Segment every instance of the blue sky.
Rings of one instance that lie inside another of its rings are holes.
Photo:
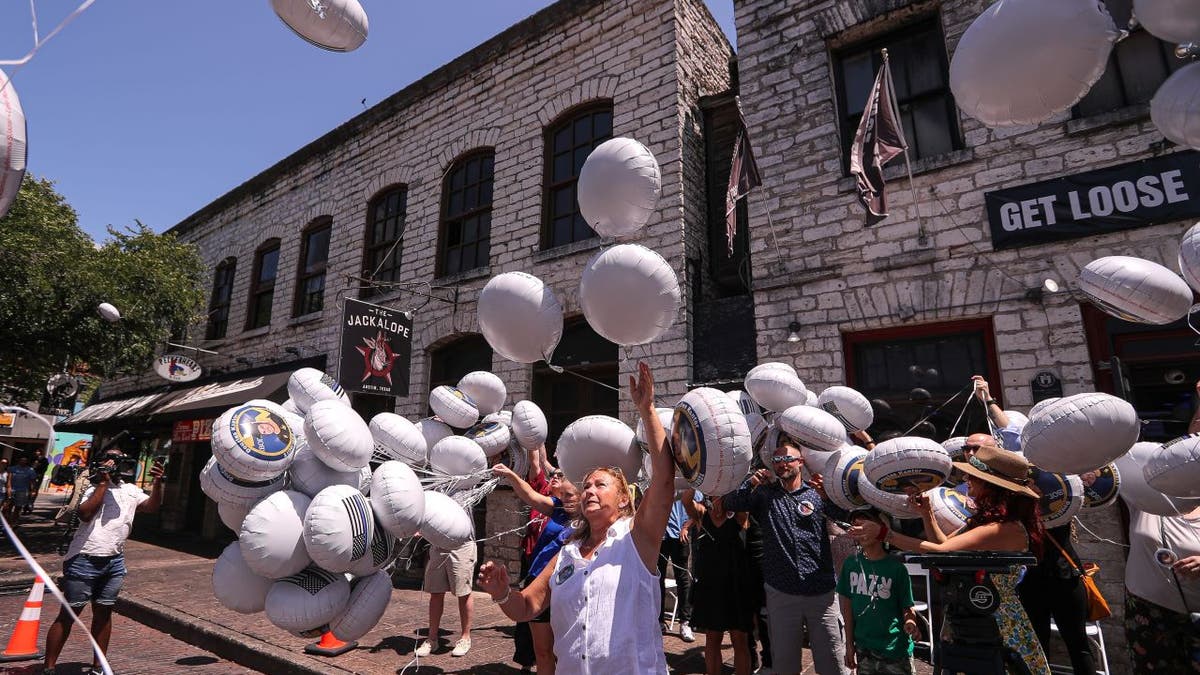
[[[47,44],[12,77],[28,120],[30,172],[53,180],[79,214],[81,227],[100,240],[107,225],[131,225],[136,217],[160,232],[345,120],[378,101],[552,2],[543,0],[361,0],[370,18],[370,35],[363,48],[341,55],[314,48],[290,32],[275,16],[267,0],[211,0],[205,3],[170,0],[99,0]],[[5,0],[0,5],[0,60],[19,59],[33,45],[28,2]],[[34,0],[43,36],[79,5],[80,0]],[[732,0],[705,0],[733,41]]]

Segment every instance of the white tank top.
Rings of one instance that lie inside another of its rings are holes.
[[[630,535],[631,518],[615,522],[591,561],[580,556],[579,542],[572,542],[562,548],[549,582],[551,591],[551,622],[558,675],[626,673],[667,673],[659,622],[660,602],[658,575],[647,570]]]

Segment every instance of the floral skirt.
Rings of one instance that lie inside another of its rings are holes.
[[[1194,625],[1189,616],[1166,608],[1126,592],[1125,604],[1125,631],[1135,673],[1167,673],[1171,674],[1200,673],[1200,626]]]

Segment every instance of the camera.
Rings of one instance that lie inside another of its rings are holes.
[[[109,480],[133,481],[136,476],[137,468],[137,459],[126,455],[119,450],[113,449],[105,452],[90,462],[88,468],[90,481],[94,483],[99,482],[100,475],[108,474]],[[109,461],[113,462],[112,466],[107,465]]]

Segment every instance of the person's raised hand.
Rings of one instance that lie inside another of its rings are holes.
[[[502,598],[510,592],[510,588],[507,567],[489,560],[481,566],[477,579],[477,584],[495,600]]]
[[[975,375],[972,377],[975,387],[975,395],[982,401],[986,401],[992,398],[990,394],[989,384],[985,378],[981,375]]]
[[[639,411],[654,413],[654,380],[649,366],[644,362],[638,361],[638,377],[629,376],[629,386],[630,394]]]
[[[908,496],[908,504],[919,512],[924,516],[932,517],[933,514],[932,503],[929,497],[923,493],[919,492],[911,492]]]
[[[498,463],[491,468],[493,476],[511,481],[515,478],[517,478],[516,474],[507,466],[501,463]]]

